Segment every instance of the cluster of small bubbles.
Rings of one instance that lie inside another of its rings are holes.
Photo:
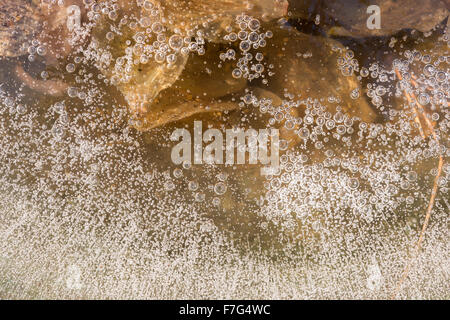
[[[333,212],[334,215],[339,215],[342,208],[349,206],[356,213],[369,222],[373,222],[372,210],[381,210],[390,205],[396,206],[405,199],[399,194],[399,190],[410,190],[417,178],[415,172],[411,171],[407,173],[406,179],[398,181],[398,175],[394,171],[390,171],[382,164],[378,168],[364,166],[363,162],[357,157],[337,159],[331,151],[326,153],[329,160],[311,165],[306,164],[309,160],[306,155],[298,155],[297,158],[292,156],[283,158],[282,165],[282,172],[279,179],[273,175],[266,178],[271,182],[266,185],[267,190],[266,197],[268,210],[266,214],[274,215],[278,212],[283,215],[279,208],[291,207],[295,202],[296,206],[292,208],[297,212],[302,212],[296,217],[303,219],[308,216],[316,209],[323,209],[325,205],[328,213]],[[365,182],[374,187],[373,193],[359,190],[363,187],[359,178],[352,175],[359,173],[363,174]],[[392,163],[392,170],[399,170],[398,164]],[[415,200],[412,196],[405,201],[411,204]],[[339,188],[349,189],[346,193],[339,192]],[[303,196],[304,202],[297,198],[299,194]],[[295,176],[286,174],[290,172],[296,172]],[[339,207],[339,210],[333,210],[333,208]],[[297,201],[291,201],[294,197]],[[381,189],[381,185],[386,186]],[[350,171],[351,175],[346,172]]]
[[[221,61],[231,60],[235,60],[236,58],[236,53],[234,49],[228,49],[227,52],[223,53],[220,53],[219,57]]]
[[[210,220],[206,223],[196,220],[186,223],[181,216],[197,217],[203,215],[192,208],[219,207],[224,195],[235,195],[235,182],[239,176],[197,167],[193,168],[188,160],[179,168],[166,169],[161,180],[158,171],[141,164],[142,147],[140,134],[131,134],[113,119],[92,120],[85,110],[94,110],[83,104],[83,112],[74,112],[70,99],[54,103],[49,110],[51,120],[41,125],[43,138],[28,135],[27,120],[34,125],[37,119],[31,117],[37,110],[21,103],[20,96],[5,96],[0,85],[0,100],[11,112],[0,120],[2,135],[10,135],[0,141],[5,154],[19,164],[31,160],[34,169],[43,172],[38,191],[32,190],[32,183],[23,193],[40,199],[39,207],[55,208],[62,220],[44,219],[55,214],[24,215],[24,220],[34,216],[52,224],[39,223],[51,231],[66,230],[64,221],[73,228],[80,224],[85,230],[98,228],[106,231],[107,245],[114,251],[125,243],[127,259],[120,262],[120,270],[134,277],[133,261],[141,265],[138,239],[147,233],[164,237],[161,256],[175,247],[171,242],[175,237],[183,239],[185,228],[195,224],[195,234],[210,234],[215,226]],[[305,247],[319,238],[321,250],[332,252],[334,243],[323,239],[336,236],[336,245],[354,253],[354,247],[365,235],[364,224],[371,230],[390,223],[389,212],[403,219],[402,204],[410,211],[423,202],[422,190],[430,191],[429,185],[421,186],[423,169],[414,165],[423,160],[434,160],[441,154],[449,155],[449,150],[439,143],[413,135],[412,114],[392,109],[388,114],[393,117],[399,115],[399,122],[385,124],[365,122],[351,116],[338,106],[333,112],[325,103],[345,105],[336,97],[294,101],[294,96],[287,93],[279,106],[267,98],[259,99],[247,90],[239,104],[253,107],[269,118],[269,126],[278,126],[293,135],[279,137],[280,167],[254,188],[263,190],[255,214],[263,216],[264,222],[248,223],[249,228],[258,225],[265,231],[274,223],[283,230],[296,230],[301,223],[302,232],[312,230],[318,237],[302,237]],[[175,64],[183,53],[203,52],[203,33],[191,30],[185,35],[176,30],[165,30],[156,3],[148,0],[136,0],[147,11],[140,17],[126,17],[124,24],[133,30],[146,27],[145,32],[136,32],[128,41],[125,56],[115,59],[110,53],[95,49],[103,64],[115,63],[119,82],[126,79],[134,65],[147,63],[153,59],[159,63]],[[423,63],[428,69],[415,78],[405,62],[400,68],[404,80],[398,90],[413,92],[431,121],[437,122],[443,136],[448,132],[450,119],[445,109],[436,105],[447,100],[448,92],[448,71],[433,61],[431,56],[411,52],[404,55],[408,60]],[[269,69],[262,54],[255,48],[272,36],[271,32],[259,33],[260,23],[257,19],[247,18],[239,21],[240,32],[234,33],[229,28],[227,41],[239,41],[239,45],[220,54],[221,61],[242,62],[232,73],[233,77],[250,79],[251,75],[262,74]],[[359,77],[371,82],[376,78],[378,82],[369,84],[367,92],[375,106],[382,106],[382,98],[390,96],[390,76],[379,65],[359,69]],[[73,64],[66,62],[62,69],[76,75],[76,84],[69,84],[67,95],[87,101],[95,95],[86,86],[92,78],[80,65],[82,58],[76,57]],[[374,261],[360,273],[367,272],[367,282],[363,275],[362,286],[375,293],[380,289],[385,271]],[[119,20],[117,8],[90,0],[83,1],[91,7],[90,16],[94,21],[103,14],[113,21]],[[439,212],[450,175],[450,165],[444,164],[439,182],[439,191],[433,213],[434,222]],[[349,67],[342,72],[349,76],[358,71],[353,52],[347,50],[338,64]],[[102,253],[88,231],[77,234],[71,229],[78,242],[92,243],[93,251]],[[71,271],[70,290],[76,289],[81,269],[68,262]],[[196,258],[203,243],[191,239],[182,244],[193,243],[195,247],[189,254],[189,263]],[[10,187],[12,179],[5,178],[7,165],[1,164],[3,190]],[[171,259],[158,267],[166,277],[174,263]],[[121,35],[120,28],[112,28],[105,38],[110,41]],[[214,176],[208,184],[210,195],[204,190],[203,183],[209,177],[196,175],[199,171]],[[341,237],[335,230],[342,227],[359,230]],[[8,241],[24,231],[29,231],[28,226],[7,234]],[[111,231],[103,220],[106,216],[112,220],[111,225],[122,227]],[[361,88],[350,91],[350,98],[357,99],[361,94]],[[29,141],[40,147],[28,157]],[[34,43],[28,57],[38,55],[37,48],[42,44]],[[73,183],[73,190],[79,190],[76,198],[66,193]],[[243,187],[238,197],[245,198],[250,189]],[[187,188],[187,201],[179,191],[181,186]],[[357,149],[348,148],[354,139],[359,139]],[[18,128],[16,137],[3,128]],[[107,136],[96,135],[98,128],[106,129]],[[17,114],[26,114],[18,121],[8,121]],[[440,172],[436,169],[426,170],[433,178]],[[147,232],[147,224],[155,226],[156,232]],[[292,150],[288,144],[292,141],[299,142]],[[31,244],[31,252],[43,250]],[[50,136],[50,148],[43,143]],[[326,254],[326,259],[335,260],[335,256]],[[9,143],[11,137],[18,140],[15,144]],[[18,172],[11,166],[12,177]],[[110,245],[117,238],[118,247]],[[313,259],[319,259],[320,254],[312,254]],[[205,202],[207,194],[214,198]],[[259,266],[251,264],[251,272]],[[48,72],[40,75],[47,80]],[[17,176],[27,177],[28,171]],[[94,79],[106,80],[104,75]]]
[[[425,106],[430,112],[448,106],[448,100],[447,95],[449,87],[448,77],[448,73],[447,69],[440,69],[439,65],[441,61],[447,61],[444,56],[437,57],[434,62],[430,55],[422,55],[417,51],[411,51],[407,50],[404,52],[405,60],[398,59],[394,61],[394,69],[400,73],[402,79],[398,84],[398,89],[396,93],[397,98],[401,96],[404,90],[408,91],[413,90],[416,97],[413,102],[420,104],[412,107],[419,107],[419,109]],[[421,72],[417,75],[412,71],[410,67],[413,63],[421,65],[422,63]],[[439,119],[439,113],[432,113],[431,117],[435,114],[435,118]]]
[[[383,142],[385,136],[382,132],[392,130],[388,125],[385,129],[380,123],[376,125],[360,122],[355,124],[358,120],[342,112],[341,108],[337,107],[335,114],[325,112],[326,108],[317,101],[307,100],[295,103],[283,101],[282,106],[274,106],[269,99],[258,99],[252,94],[248,93],[242,97],[242,104],[258,106],[262,113],[269,113],[274,117],[270,119],[269,124],[273,125],[286,119],[285,126],[291,130],[295,128],[296,124],[304,124],[295,131],[303,141],[311,139],[315,148],[323,151],[327,158],[323,163],[324,172],[320,174],[314,174],[314,166],[303,165],[309,160],[306,155],[300,156],[297,161],[293,161],[291,157],[281,156],[280,161],[281,172],[278,177],[271,175],[266,178],[271,182],[265,184],[266,191],[267,211],[262,210],[271,217],[275,214],[285,216],[284,212],[285,208],[292,207],[292,198],[298,196],[300,181],[290,174],[303,172],[304,177],[312,179],[309,184],[305,182],[302,191],[306,196],[304,204],[300,203],[293,210],[300,213],[297,217],[309,216],[305,213],[315,209],[322,209],[330,199],[330,194],[334,202],[339,204],[339,208],[350,206],[356,213],[369,222],[374,222],[373,210],[379,211],[385,208],[393,208],[403,202],[413,203],[412,197],[406,198],[401,195],[401,190],[410,190],[416,188],[417,174],[412,170],[402,179],[394,170],[399,170],[399,162],[396,163],[389,158],[387,160],[392,169],[381,166],[377,169],[366,167],[358,157],[353,157],[348,160],[335,158],[334,152],[326,148],[326,139],[317,140],[323,131],[320,127],[325,126],[328,131],[336,130],[332,137],[339,137],[347,146],[351,145],[351,141],[343,135],[352,135],[355,130],[359,130],[360,142],[366,135],[368,144],[373,138]],[[289,106],[294,109],[300,105],[306,105],[305,115],[302,120],[285,118],[288,114],[283,107]],[[388,94],[388,87],[382,84],[374,85],[369,86],[370,96],[380,98]],[[342,172],[339,176],[338,181],[330,181],[330,185],[326,183],[330,176],[329,169],[334,166],[339,166],[343,170],[351,172],[352,176]],[[344,200],[339,198],[343,195],[336,186],[344,188],[350,191],[350,195]],[[360,188],[367,188],[367,182],[374,188],[372,194],[367,191],[360,192]],[[372,67],[370,71],[380,74],[386,74],[380,67]],[[317,194],[311,190],[311,183],[317,184]],[[326,189],[326,203],[320,200]],[[356,177],[358,173],[364,174],[364,181]],[[380,183],[385,185],[384,191],[379,189]],[[424,152],[424,157],[431,156],[431,152]],[[434,175],[438,174],[436,170],[431,172]],[[384,174],[391,171],[391,176]],[[437,120],[439,114],[435,112]],[[286,193],[291,191],[290,196]],[[393,115],[395,110],[391,110]]]

